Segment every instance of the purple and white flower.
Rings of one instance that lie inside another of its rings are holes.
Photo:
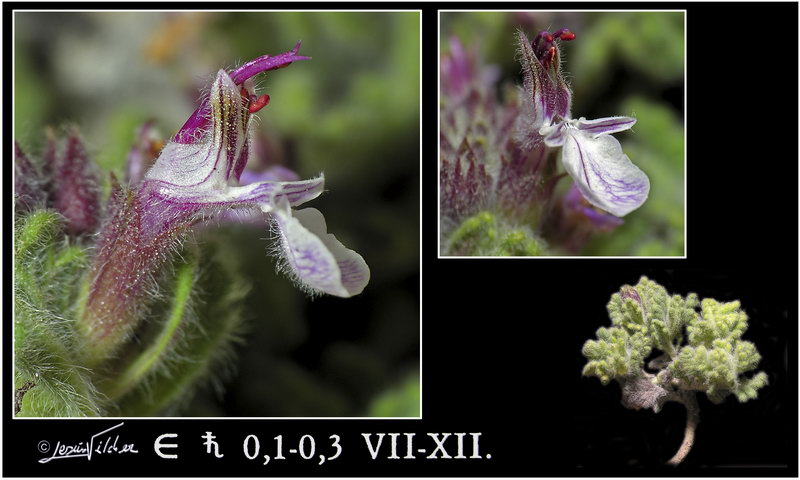
[[[309,59],[298,54],[299,42],[293,50],[276,56],[262,56],[230,72],[220,70],[212,84],[208,96],[163,150],[134,190],[117,189],[108,208],[114,214],[101,231],[92,269],[92,283],[87,299],[84,317],[91,325],[90,332],[98,341],[107,336],[125,335],[119,328],[136,316],[138,301],[145,293],[149,278],[167,258],[166,253],[177,246],[189,228],[232,209],[259,209],[272,217],[279,239],[283,264],[298,283],[307,291],[349,297],[361,293],[371,277],[365,260],[358,253],[344,247],[327,229],[321,213],[314,209],[292,210],[298,206],[319,196],[324,190],[324,176],[298,181],[260,180],[241,185],[242,174],[253,152],[251,141],[253,114],[268,103],[269,96],[256,96],[253,77],[259,73],[285,67],[294,62]],[[288,177],[279,171],[276,177]]]
[[[146,193],[151,203],[162,202],[182,211],[180,216],[195,217],[226,208],[258,207],[262,212],[272,214],[278,228],[286,264],[298,282],[311,291],[346,297],[360,293],[369,281],[369,269],[360,254],[346,248],[327,232],[322,214],[313,208],[296,212],[291,209],[315,198],[323,192],[324,176],[298,181],[255,181],[242,186],[239,182],[251,152],[250,127],[253,113],[268,101],[255,95],[252,77],[261,72],[283,67],[295,61],[309,59],[297,54],[299,43],[292,51],[276,56],[263,56],[236,69],[230,73],[220,69],[212,86],[209,98],[193,114],[171,142],[167,144],[145,177],[141,191]],[[168,223],[161,222],[156,228],[166,228]]]
[[[276,56],[263,56],[240,67],[230,73],[220,70],[211,88],[210,96],[165,148],[145,177],[143,189],[152,197],[177,206],[192,216],[227,207],[258,207],[262,212],[272,214],[277,225],[286,264],[298,282],[311,291],[346,297],[360,294],[369,280],[369,269],[360,254],[346,248],[332,235],[328,233],[321,213],[313,208],[294,212],[292,208],[315,198],[324,190],[324,176],[298,181],[257,181],[240,186],[239,181],[251,151],[250,128],[255,103],[262,107],[265,101],[256,96],[251,78],[259,73],[286,66],[295,61],[309,59],[297,54],[299,43],[292,51]]]
[[[610,117],[593,120],[573,119],[570,112],[571,102],[571,92],[560,71],[560,55],[557,40],[571,40],[576,37],[569,30],[563,29],[553,33],[540,32],[531,44],[522,32],[518,33],[519,49],[524,75],[523,114],[518,125],[518,142],[528,150],[543,143],[549,147],[561,147],[560,158],[565,170],[573,179],[582,196],[593,205],[621,217],[640,207],[647,198],[650,186],[648,177],[623,153],[620,143],[610,134],[631,128],[637,120],[630,117]]]

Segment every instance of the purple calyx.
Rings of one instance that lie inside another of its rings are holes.
[[[546,70],[548,69],[555,59],[557,51],[555,43],[558,40],[570,41],[576,38],[575,34],[568,29],[563,28],[555,32],[551,33],[547,31],[543,31],[539,32],[532,42],[532,47],[535,55],[539,60]]]
[[[636,302],[640,305],[642,305],[642,301],[639,295],[637,290],[633,287],[626,285],[621,288],[621,295],[622,299],[631,299]]]
[[[292,63],[296,61],[312,59],[309,57],[297,55],[301,44],[299,41],[292,50],[275,56],[265,55],[248,62],[229,72],[231,78],[235,84],[240,85],[250,78],[260,73],[287,67]],[[196,142],[199,138],[201,133],[207,128],[210,122],[210,107],[206,98],[184,124],[172,140],[178,143],[188,144]],[[250,92],[244,97],[251,100],[250,112],[254,113],[267,104],[269,100],[269,96],[265,96],[253,98],[255,92]]]

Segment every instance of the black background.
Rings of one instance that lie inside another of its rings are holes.
[[[437,259],[437,8],[516,8],[524,5],[396,4],[391,7],[423,8],[423,420],[328,420],[125,420],[120,440],[137,444],[139,455],[53,461],[41,466],[36,445],[41,439],[76,441],[120,422],[112,420],[11,420],[9,396],[3,396],[4,476],[80,475],[85,476],[317,476],[433,475],[462,476],[797,476],[798,428],[797,412],[798,220],[797,4],[650,4],[647,8],[687,8],[687,73],[688,259],[676,259]],[[745,338],[757,344],[770,383],[755,400],[742,405],[730,398],[718,407],[701,398],[701,420],[694,449],[678,469],[662,466],[680,445],[684,423],[683,407],[669,403],[662,413],[628,411],[619,404],[620,392],[615,384],[604,387],[594,378],[582,378],[581,345],[609,322],[604,305],[623,283],[634,284],[643,274],[678,294],[693,292],[723,301],[739,299],[751,320]],[[481,453],[493,456],[482,460],[385,460],[371,460],[360,433],[415,432],[420,439],[427,432],[482,432]],[[304,434],[314,435],[321,449],[331,434],[340,434],[343,456],[322,466],[295,457],[264,466],[244,458],[240,448],[246,434],[257,434],[264,450],[274,436],[283,433],[287,446]],[[4,392],[11,392],[11,281],[7,272],[4,301]],[[162,460],[151,450],[154,439],[162,433],[179,433],[179,460]],[[201,434],[213,430],[226,457],[217,460],[203,451]],[[11,4],[4,4],[6,74],[10,73]],[[598,8],[602,5],[526,4],[537,9]],[[6,129],[11,126],[10,81],[4,90]],[[4,263],[10,267],[10,230],[6,224]],[[4,138],[5,152],[12,151],[9,131]]]

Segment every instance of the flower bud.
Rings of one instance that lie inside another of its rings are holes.
[[[17,211],[28,211],[39,205],[43,204],[45,199],[46,194],[42,189],[42,180],[38,171],[22,150],[18,143],[15,140],[15,204]]]
[[[153,164],[164,144],[162,138],[154,127],[152,121],[148,121],[138,128],[134,144],[129,151],[126,163],[126,180],[130,186],[135,186],[139,184],[144,177],[145,173]]]
[[[73,128],[69,132],[66,139],[66,143],[60,157],[57,157],[53,180],[53,207],[65,217],[65,229],[69,234],[78,235],[96,232],[100,222],[100,214],[99,191],[96,171],[80,138],[77,130]]]

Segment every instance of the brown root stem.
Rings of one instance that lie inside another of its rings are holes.
[[[682,392],[678,400],[685,406],[687,413],[686,420],[686,424],[683,441],[680,447],[676,453],[666,464],[676,466],[683,461],[691,449],[694,443],[696,429],[700,420],[699,413],[699,406],[694,392]]]
[[[36,385],[32,382],[29,381],[15,391],[15,415],[21,411],[22,405],[22,400],[27,391]]]

